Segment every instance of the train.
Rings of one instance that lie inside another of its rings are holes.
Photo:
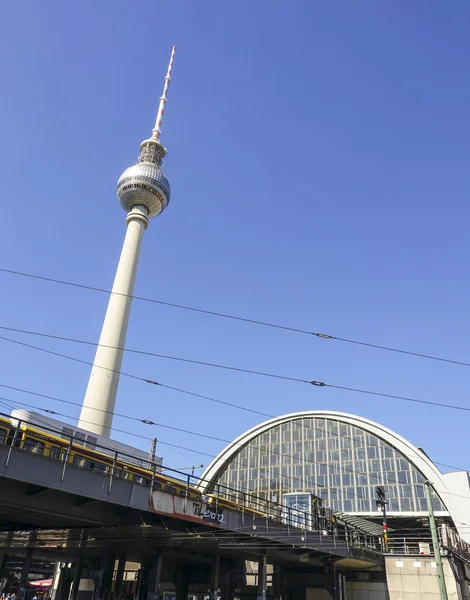
[[[146,486],[155,491],[160,491],[215,506],[220,510],[227,508],[234,510],[245,510],[256,515],[266,514],[254,508],[242,507],[220,493],[216,494],[206,493],[190,482],[190,478],[180,479],[184,474],[176,472],[176,476],[170,476],[162,473],[162,459],[157,457],[153,460],[144,452],[122,443],[90,433],[32,411],[15,410],[9,415],[0,413],[0,445],[10,445],[31,453],[103,474],[108,474],[142,486]]]
[[[163,466],[161,457],[151,457],[143,451],[114,440],[100,436],[32,411],[18,409],[12,411],[11,415],[0,413],[0,445],[8,445],[46,458],[131,482],[136,485],[149,487],[149,491],[158,491],[182,497],[197,503],[205,504],[218,514],[227,509],[267,518],[303,529],[331,534],[343,519],[324,506],[321,498],[305,492],[284,493],[280,503],[259,498],[255,495],[216,484],[209,489],[205,489],[201,482],[197,485],[191,481],[191,477]]]

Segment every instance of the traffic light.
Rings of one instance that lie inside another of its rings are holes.
[[[377,502],[380,503],[388,503],[386,499],[385,493],[385,489],[382,487],[378,487],[376,488]]]

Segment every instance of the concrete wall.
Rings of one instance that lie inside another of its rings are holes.
[[[387,586],[386,582],[348,581],[346,583],[346,600],[391,600],[387,590]]]
[[[387,582],[390,596],[390,600],[440,600],[440,596],[436,565],[434,559],[430,557],[386,557],[386,570]],[[447,558],[443,557],[443,564],[448,596],[449,600],[459,600],[458,585]]]

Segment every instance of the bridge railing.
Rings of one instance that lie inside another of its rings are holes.
[[[434,549],[431,535],[406,535],[400,536],[398,533],[394,536],[389,536],[388,543],[388,552],[393,555],[428,556],[434,555]]]
[[[431,534],[424,534],[418,531],[414,534],[401,536],[398,532],[389,536],[388,545],[388,552],[393,555],[414,556],[435,556],[435,550],[432,539]],[[451,553],[470,565],[470,545],[462,539],[458,533],[446,524],[442,524],[438,529],[439,552],[444,555]]]
[[[223,484],[203,480],[199,477],[143,458],[102,444],[94,443],[92,449],[87,441],[71,433],[66,434],[57,428],[17,418],[0,412],[0,416],[10,419],[12,426],[10,433],[3,439],[3,443],[9,447],[5,463],[6,468],[12,459],[12,450],[17,449],[31,453],[62,464],[60,481],[64,481],[69,469],[86,469],[107,478],[107,491],[111,495],[115,479],[129,479],[126,473],[134,472],[130,484],[147,487],[149,491],[149,506],[152,506],[152,495],[156,490],[174,494],[187,498],[199,494],[201,500],[217,513],[227,509],[239,511],[252,518],[261,517],[299,530],[317,532],[326,537],[332,538],[334,543],[341,542],[348,545],[380,549],[381,538],[366,532],[357,527],[351,527],[335,517],[331,509],[317,504],[311,512],[285,506],[277,501],[261,497],[249,491],[245,491]],[[36,440],[32,432],[29,441],[27,433],[28,426],[40,431],[47,437],[48,433],[56,438],[60,438],[61,442],[51,440],[48,448]],[[210,493],[204,493],[200,488],[202,482],[212,485]],[[128,472],[122,467],[128,465]],[[56,450],[50,453],[53,446]]]

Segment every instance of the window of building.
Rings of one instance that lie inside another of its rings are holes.
[[[411,463],[394,448],[381,439],[362,429],[331,419],[315,417],[311,418],[299,418],[266,431],[243,447],[221,475],[217,482],[237,490],[249,490],[257,495],[269,490],[280,499],[285,492],[308,491],[323,498],[328,506],[337,512],[354,512],[376,513],[375,490],[377,485],[385,486],[390,505],[388,510],[406,512],[423,511],[424,487],[424,477]],[[445,510],[441,500],[434,498],[435,510]]]

